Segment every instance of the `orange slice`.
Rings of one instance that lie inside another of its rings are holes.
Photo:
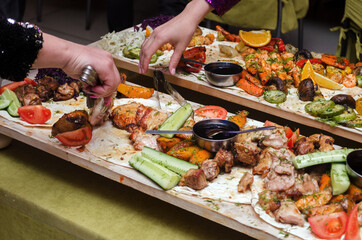
[[[312,64],[311,65],[310,61],[307,61],[303,67],[301,75],[301,80],[303,80],[307,78],[311,78],[313,81],[314,84],[315,82],[315,73],[313,69]]]
[[[356,110],[358,113],[358,114],[362,115],[362,97],[360,98],[356,101]]]
[[[270,31],[263,30],[253,31],[246,31],[240,30],[239,33],[239,35],[243,42],[248,45],[254,47],[261,47],[266,45],[269,43],[271,39],[271,35]]]
[[[340,89],[344,86],[343,85],[339,84],[332,80],[327,77],[315,72],[315,83],[322,87],[329,89],[336,90]]]

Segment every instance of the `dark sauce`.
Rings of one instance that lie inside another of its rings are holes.
[[[208,133],[212,130],[216,129],[231,130],[223,126],[210,126],[208,127],[204,127],[201,131],[201,129],[196,133],[201,137],[206,139],[215,140],[222,140],[230,138],[238,134],[235,134],[224,133],[222,132],[217,134],[211,137],[208,137]]]
[[[352,170],[361,175],[362,175],[362,151],[355,151],[357,152],[352,152],[348,157],[347,162],[348,160],[348,164]]]
[[[240,71],[238,69],[227,67],[216,67],[218,68],[213,68],[208,71],[215,74],[224,75],[231,75],[238,74]]]

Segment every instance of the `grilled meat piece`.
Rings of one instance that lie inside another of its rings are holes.
[[[245,173],[241,178],[238,185],[238,192],[243,193],[252,185],[254,179],[253,178],[253,174],[249,173],[250,172],[245,172]]]
[[[117,106],[117,107],[113,109],[111,116],[112,116],[112,121],[115,126],[121,129],[125,129],[128,124],[136,124],[136,119],[137,109],[141,105],[135,102],[133,102],[128,104]]]
[[[80,128],[85,127],[88,122],[88,113],[85,111],[81,110],[77,110],[70,113],[66,114],[65,114],[53,125],[52,130],[52,136],[55,136],[60,133],[76,130]]]
[[[312,141],[308,140],[308,138],[304,137],[302,137],[296,142],[294,147],[296,155],[302,155],[314,152],[314,145]]]
[[[275,211],[274,215],[276,220],[282,223],[286,223],[303,227],[304,225],[304,220],[301,214],[293,201],[281,201],[281,204],[279,209]]]
[[[314,134],[310,136],[309,135],[308,140],[314,143],[316,149],[317,149],[320,151],[329,151],[334,149],[333,145],[334,141],[335,140],[331,137],[326,135],[320,134]]]
[[[264,174],[268,173],[271,167],[273,160],[273,158],[276,158],[276,156],[271,150],[271,148],[265,148],[261,153],[259,157],[259,161],[257,165],[253,168],[253,174],[266,175]]]
[[[38,94],[32,93],[28,93],[22,98],[23,102],[22,102],[24,106],[33,105],[41,105],[42,103],[42,101]]]
[[[187,186],[191,188],[196,190],[200,190],[204,188],[208,185],[208,183],[206,179],[206,176],[202,169],[190,169],[183,175],[179,183],[180,186]]]
[[[57,80],[52,77],[46,76],[44,76],[44,77],[38,80],[38,85],[42,85],[46,87],[48,91],[56,91],[58,88],[60,84],[59,84]]]
[[[258,202],[260,205],[268,214],[277,210],[280,206],[280,201],[284,199],[284,196],[273,191],[269,190],[265,190],[260,193],[259,194],[259,200]]]
[[[158,145],[157,140],[158,136],[150,134],[146,134],[143,129],[139,127],[137,128],[134,127],[131,134],[129,138],[133,142],[133,146],[135,149],[136,150],[141,150],[146,146],[156,150],[161,151],[160,147]]]
[[[204,161],[203,161],[201,165],[200,169],[202,169],[205,175],[207,180],[210,181],[216,178],[218,175],[220,171],[220,169],[218,165],[218,162],[214,160],[209,159]]]
[[[71,99],[74,95],[75,93],[74,88],[73,88],[67,83],[65,83],[57,88],[57,90],[54,94],[53,98],[55,101],[66,100]]]
[[[237,139],[234,145],[235,159],[241,163],[244,163],[249,165],[254,166],[258,163],[259,157],[261,150],[257,145],[257,143],[253,142],[245,142],[239,141],[237,136]],[[238,134],[241,135],[243,134]]]
[[[214,160],[219,163],[218,164],[221,169],[225,169],[223,170],[227,173],[231,172],[231,169],[234,164],[234,157],[231,151],[228,151],[222,148],[220,148],[218,152],[216,154]]]
[[[266,188],[276,192],[285,191],[291,188],[295,183],[294,172],[290,175],[282,175],[276,174],[278,173],[273,170],[272,170],[266,175],[268,176],[264,179],[264,183]]]
[[[140,105],[138,108],[136,116],[136,123],[140,125],[144,130],[151,130],[158,129],[159,127],[168,117],[167,113],[161,112],[152,108],[143,106],[144,105]]]
[[[74,89],[75,94],[79,94],[82,88],[82,83],[79,81],[74,81],[68,84]]]
[[[283,128],[277,128],[273,130],[262,131],[264,135],[264,137],[260,139],[260,143],[264,146],[269,147],[267,146],[272,147],[276,149],[285,148],[287,147],[288,138],[286,137],[285,132]]]
[[[30,84],[26,84],[21,86],[20,86],[15,89],[15,91],[14,91],[17,97],[22,104],[22,105],[26,106],[27,105],[37,105],[35,104],[28,104],[34,102],[34,101],[30,100],[35,98],[34,94],[36,94],[36,88],[34,85]],[[25,96],[29,94],[31,94],[31,95],[27,97],[26,104],[24,101]]]
[[[319,188],[318,182],[316,178],[310,176],[310,175],[306,173],[304,174],[300,174],[296,177],[295,181],[295,185],[291,188],[287,190],[286,189],[286,193],[289,197],[298,198],[304,195],[309,195],[314,193],[318,193],[320,191]]]
[[[344,211],[343,207],[338,203],[331,203],[333,204],[329,204],[312,208],[307,210],[306,212],[309,218],[310,217],[318,215],[327,215],[336,212],[340,212]]]

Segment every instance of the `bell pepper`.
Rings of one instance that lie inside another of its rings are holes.
[[[272,38],[269,43],[266,46],[259,48],[263,50],[268,50],[266,51],[271,52],[277,50],[281,51],[285,51],[285,45],[282,39],[280,38]]]
[[[31,79],[29,78],[25,78],[23,81],[15,82],[10,83],[5,85],[1,87],[0,88],[0,94],[2,94],[6,88],[7,89],[14,91],[17,87],[27,84],[37,85],[37,83]]]
[[[308,60],[312,63],[317,63],[321,64],[322,63],[321,59],[317,58],[314,58],[310,59],[306,59],[298,60],[296,64],[300,67],[302,68],[304,65]]]
[[[193,60],[198,61],[204,63],[206,59],[206,48],[204,47],[195,47],[190,49],[189,49],[184,52],[183,55],[184,58]],[[178,66],[185,69],[186,72],[192,72],[197,73],[201,70],[194,69],[197,68],[201,69],[202,66],[200,64],[188,63],[186,64],[184,61],[180,61]],[[188,67],[187,65],[188,64],[194,67]]]

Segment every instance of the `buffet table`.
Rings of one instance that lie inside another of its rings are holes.
[[[20,142],[14,140],[10,146],[0,151],[0,224],[0,239],[50,239],[54,240],[97,239],[173,239],[177,240],[200,239],[253,239],[245,235],[176,207],[87,170]]]

